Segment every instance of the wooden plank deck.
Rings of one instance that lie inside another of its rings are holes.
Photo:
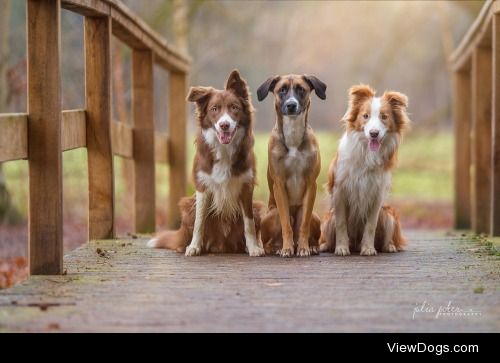
[[[397,254],[382,254],[372,257],[335,257],[326,253],[318,257],[285,259],[277,257],[251,258],[244,255],[216,255],[188,258],[171,251],[145,249],[145,238],[91,242],[65,256],[66,276],[36,276],[11,289],[0,291],[0,331],[273,331],[406,332],[500,332],[500,258],[482,243],[467,237],[421,232],[407,233],[411,240],[407,251]],[[450,301],[455,308],[480,310],[481,316],[435,317],[435,313],[418,313],[413,320],[414,308],[425,303],[437,310],[440,305],[447,306]]]

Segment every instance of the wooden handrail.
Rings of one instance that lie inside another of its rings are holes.
[[[163,38],[150,28],[148,24],[134,14],[121,2],[117,0],[62,0],[62,7],[85,16],[110,16],[112,20],[112,31],[115,36],[132,48],[139,49],[149,49],[153,51],[154,59],[155,63],[170,71],[183,73],[188,71],[191,61],[190,57],[184,54],[166,42]]]
[[[452,70],[456,71],[465,70],[470,70],[472,55],[474,48],[482,44],[484,45],[488,45],[491,39],[489,31],[491,30],[491,19],[493,14],[500,12],[500,4],[494,0],[487,0],[474,22],[451,55],[449,60]]]
[[[453,71],[453,115],[455,127],[455,228],[471,228],[474,232],[490,234],[496,236],[500,235],[500,1],[490,0],[485,3],[480,13],[450,58],[450,64]]]
[[[28,147],[27,143],[28,133],[28,113],[12,113],[10,114],[0,114],[0,146],[0,162],[28,159]],[[86,147],[86,115],[84,109],[62,111],[62,119],[61,138],[62,150],[65,151]],[[134,158],[133,136],[134,132],[134,128],[122,122],[114,120],[111,124],[111,139],[113,154],[125,158],[130,159]],[[155,131],[154,134],[155,162],[162,164],[169,164],[169,153],[170,143],[168,134]]]
[[[169,224],[172,228],[179,223],[178,201],[186,192],[186,106],[185,101],[187,72],[190,64],[189,57],[176,50],[118,0],[27,0],[27,12],[28,109],[28,113],[14,114],[0,114],[0,162],[27,158],[29,167],[29,248],[30,274],[61,274],[63,269],[62,226],[62,151],[86,147],[87,155],[89,192],[88,239],[114,238],[115,234],[114,154],[134,161],[134,212],[136,233],[153,232],[155,227],[155,162],[167,163],[170,167],[170,202],[168,206]],[[61,111],[60,26],[61,6],[84,16],[85,74],[85,109]],[[113,34],[132,48],[133,60],[132,91],[133,125],[111,121],[111,38]],[[154,101],[153,68],[154,62],[170,72],[169,132],[175,131],[176,137],[172,140],[166,135],[155,132],[153,119]]]

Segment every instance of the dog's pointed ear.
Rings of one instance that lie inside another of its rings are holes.
[[[270,77],[258,88],[257,93],[258,101],[262,101],[266,98],[268,93],[273,91],[276,84],[279,80],[281,76],[273,76],[275,77]]]
[[[249,99],[249,92],[248,88],[247,83],[240,75],[239,71],[235,69],[230,74],[226,82],[225,87],[226,90],[234,92],[237,96],[247,100]]]
[[[309,75],[303,75],[304,80],[306,81],[311,88],[312,90],[313,88],[316,94],[320,99],[325,100],[326,98],[326,88],[327,88],[326,84],[321,81],[317,77]]]
[[[190,87],[186,100],[190,102],[203,103],[212,93],[214,89],[211,87],[195,86],[197,87]]]

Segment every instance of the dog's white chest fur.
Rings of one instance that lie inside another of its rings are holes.
[[[304,193],[306,188],[304,174],[304,169],[308,166],[306,161],[308,151],[299,151],[298,148],[303,142],[305,131],[305,116],[303,114],[293,117],[283,116],[283,132],[286,145],[288,149],[288,153],[285,157],[284,162],[287,176],[286,185],[290,206],[302,205]]]
[[[388,193],[391,182],[391,173],[383,168],[388,159],[390,154],[396,145],[396,141],[389,136],[384,141],[385,145],[381,148],[379,152],[371,152],[368,148],[366,140],[363,140],[363,136],[355,132],[347,132],[342,138],[339,147],[339,158],[337,162],[335,177],[335,185],[334,198],[341,197],[345,199],[349,207],[349,215],[357,220],[364,221],[371,211],[372,207],[385,199]]]
[[[241,140],[242,135],[236,134],[232,143],[228,145],[222,145],[217,142],[209,129],[203,133],[205,140],[213,149],[215,160],[214,164],[210,173],[202,171],[198,171],[197,175],[198,181],[204,185],[211,199],[210,206],[210,212],[216,214],[229,218],[235,218],[241,214],[239,199],[243,184],[251,182],[254,178],[252,168],[237,176],[232,176],[232,169],[233,157]]]

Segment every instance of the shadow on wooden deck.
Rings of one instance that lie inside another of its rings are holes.
[[[245,255],[216,255],[188,258],[171,251],[146,249],[144,239],[97,241],[86,244],[65,257],[66,276],[34,277],[12,289],[0,291],[0,331],[274,331],[407,332],[500,332],[500,269],[499,258],[484,245],[465,237],[423,232],[407,233],[411,241],[407,251],[397,254],[382,254],[372,257],[351,256],[345,258],[324,254],[319,257],[284,259],[278,257],[250,258]],[[452,307],[477,313],[435,317],[440,306],[447,307],[450,302]],[[424,305],[426,312],[413,312]]]

